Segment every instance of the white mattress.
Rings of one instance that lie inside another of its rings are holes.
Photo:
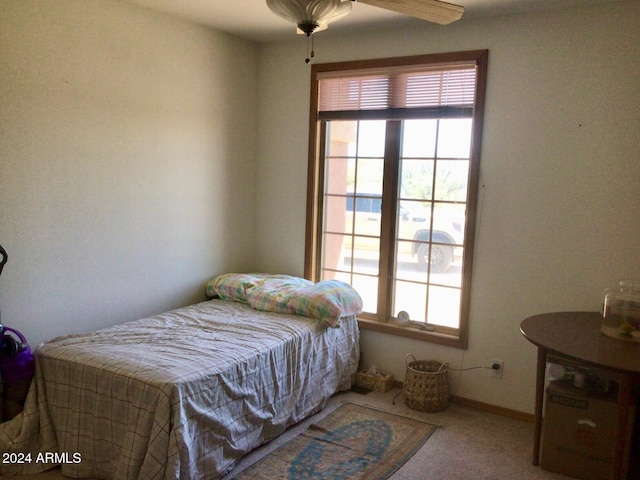
[[[0,473],[31,473],[54,467],[51,463],[35,464],[36,454],[44,452],[64,453],[61,471],[65,476],[121,479],[218,478],[224,475],[250,450],[280,434],[284,429],[321,409],[332,394],[350,387],[359,360],[359,332],[355,317],[343,318],[339,328],[332,328],[306,317],[257,311],[243,304],[220,300],[213,300],[91,333],[59,337],[39,347],[36,352],[36,374],[23,414],[0,426],[0,450],[32,454],[31,464],[0,464]]]

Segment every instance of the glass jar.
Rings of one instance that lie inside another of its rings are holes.
[[[601,331],[610,337],[636,341],[640,342],[640,282],[636,281],[621,280],[617,288],[612,288],[604,290],[604,296],[603,319],[601,326]]]

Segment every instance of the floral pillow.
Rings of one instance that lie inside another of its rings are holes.
[[[302,278],[284,275],[275,275],[260,280],[253,286],[246,290],[247,302],[253,309],[264,311],[295,314],[295,310],[289,304],[291,297],[297,289],[314,284],[308,280]]]
[[[338,327],[341,317],[362,313],[363,303],[361,297],[351,285],[338,280],[326,280],[297,289],[290,298],[289,305],[297,314],[318,319],[325,322],[332,327]]]
[[[244,303],[248,303],[246,292],[247,289],[252,287],[265,275],[259,274],[244,274],[228,273],[213,278],[207,283],[206,290],[207,297],[213,297],[217,296],[225,300],[229,300]]]
[[[355,289],[348,284],[338,280],[328,280],[315,283],[302,278],[285,275],[255,274],[243,274],[229,273],[212,278],[206,285],[206,293],[209,298],[217,296],[224,300],[234,301],[246,304],[257,310],[281,313],[296,314],[316,319],[325,323],[332,327],[337,327],[342,317],[353,315],[361,313],[363,305],[362,299]]]

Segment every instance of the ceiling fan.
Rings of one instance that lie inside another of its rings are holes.
[[[308,37],[319,31],[326,29],[329,23],[337,20],[348,14],[351,10],[351,5],[354,0],[266,0],[267,5],[275,14],[296,25],[299,33],[304,33]],[[461,18],[464,11],[464,7],[438,0],[356,0],[362,3],[422,19],[431,22],[443,25],[448,24]]]

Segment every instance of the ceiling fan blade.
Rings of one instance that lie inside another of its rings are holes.
[[[442,25],[446,25],[460,19],[464,11],[464,7],[457,5],[437,0],[355,0],[362,3],[411,16]]]

